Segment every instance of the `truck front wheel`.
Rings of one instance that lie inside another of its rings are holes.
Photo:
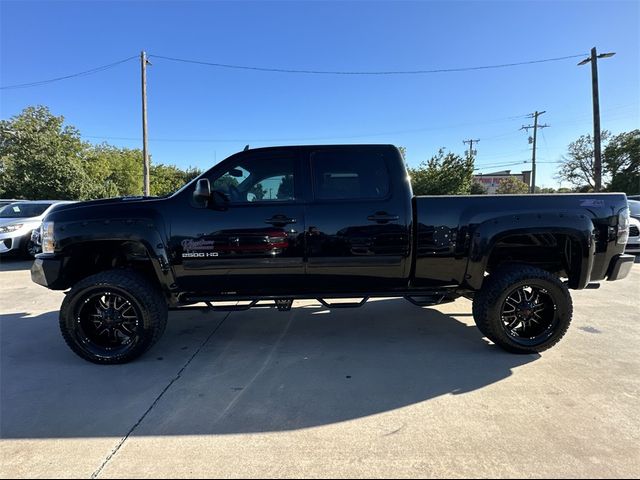
[[[473,306],[473,315],[477,326],[486,337],[507,351],[526,354],[544,351],[555,345],[566,333],[572,318],[572,302],[567,286],[558,278],[545,270],[521,264],[513,264],[496,269],[486,280],[482,288],[474,297]]]
[[[142,276],[132,271],[124,270],[110,270],[87,277],[74,286],[67,294],[62,304],[59,318],[62,335],[68,345],[77,355],[91,362],[101,364],[118,364],[128,362],[138,357],[155,344],[165,330],[168,311],[167,304],[161,293]]]

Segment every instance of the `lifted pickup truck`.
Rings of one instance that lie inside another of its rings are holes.
[[[52,289],[68,290],[60,311],[60,325],[64,339],[75,353],[89,361],[106,364],[123,363],[136,358],[152,346],[164,332],[169,309],[200,308],[221,309],[220,301],[245,301],[231,308],[244,309],[265,301],[283,311],[289,310],[294,299],[317,299],[329,308],[361,306],[369,297],[403,297],[420,307],[448,302],[462,296],[473,300],[473,315],[478,328],[489,339],[512,353],[540,352],[556,344],[566,332],[572,316],[572,304],[568,289],[582,289],[597,281],[622,279],[629,273],[634,257],[623,253],[628,234],[629,214],[625,194],[593,194],[490,196],[414,196],[400,151],[390,145],[347,145],[262,148],[240,152],[223,161],[175,193],[165,198],[125,198],[90,201],[61,207],[46,217],[42,227],[42,253],[37,256],[31,271],[33,281]],[[357,303],[334,299],[363,298]]]

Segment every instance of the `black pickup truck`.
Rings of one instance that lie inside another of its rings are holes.
[[[484,336],[509,351],[519,353],[541,352],[557,343],[567,330],[573,311],[568,289],[583,289],[601,280],[617,280],[627,276],[635,257],[623,254],[630,222],[625,194],[591,194],[488,196],[413,196],[404,162],[397,148],[390,145],[263,147],[234,154],[167,198],[121,198],[83,202],[60,207],[45,218],[41,231],[43,252],[36,257],[31,273],[34,282],[52,289],[68,291],[60,309],[60,325],[64,339],[75,353],[90,361],[103,364],[124,363],[141,355],[162,336],[170,308],[248,309],[260,301],[287,312],[295,299],[317,299],[329,308],[359,307],[370,297],[403,297],[420,307],[452,301],[461,296],[472,299],[474,320]],[[237,301],[233,308],[219,304]]]

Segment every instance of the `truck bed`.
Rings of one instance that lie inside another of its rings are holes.
[[[605,279],[609,265],[607,260],[613,255],[623,253],[624,245],[616,245],[615,238],[610,236],[609,226],[616,225],[618,213],[627,206],[625,194],[613,193],[609,194],[498,195],[448,196],[417,196],[413,198],[415,255],[413,269],[413,282],[414,286],[467,285],[476,289],[481,283],[486,271],[502,261],[518,261],[518,256],[527,253],[530,264],[532,251],[536,250],[540,264],[557,262],[567,268],[579,255],[581,263],[589,263],[588,272],[581,271],[582,279],[574,279],[579,288],[584,288],[585,282]],[[567,254],[558,258],[558,251]]]

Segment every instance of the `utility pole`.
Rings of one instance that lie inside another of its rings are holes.
[[[601,191],[602,175],[601,150],[601,136],[600,121],[599,98],[597,60],[599,58],[604,58],[614,56],[615,52],[605,53],[598,55],[595,46],[591,50],[591,56],[577,64],[582,65],[590,62],[592,69],[592,87],[593,109],[594,137],[594,176],[595,192]]]
[[[141,60],[142,105],[142,118],[143,140],[143,196],[150,196],[150,189],[149,172],[150,168],[149,163],[147,129],[147,106],[146,83],[146,65],[151,63],[147,59],[146,52],[142,51],[140,56]]]
[[[468,156],[472,158],[477,154],[477,153],[478,152],[473,150],[473,144],[475,143],[479,143],[480,139],[471,139],[467,140],[463,140],[463,144],[469,144]]]
[[[530,193],[535,193],[536,179],[536,154],[537,134],[537,130],[543,128],[549,127],[549,125],[538,125],[538,117],[547,112],[545,111],[540,112],[536,111],[534,113],[530,114],[529,118],[534,118],[534,124],[526,126],[524,125],[520,128],[527,131],[531,128],[533,128],[532,151],[532,173],[531,182]]]

